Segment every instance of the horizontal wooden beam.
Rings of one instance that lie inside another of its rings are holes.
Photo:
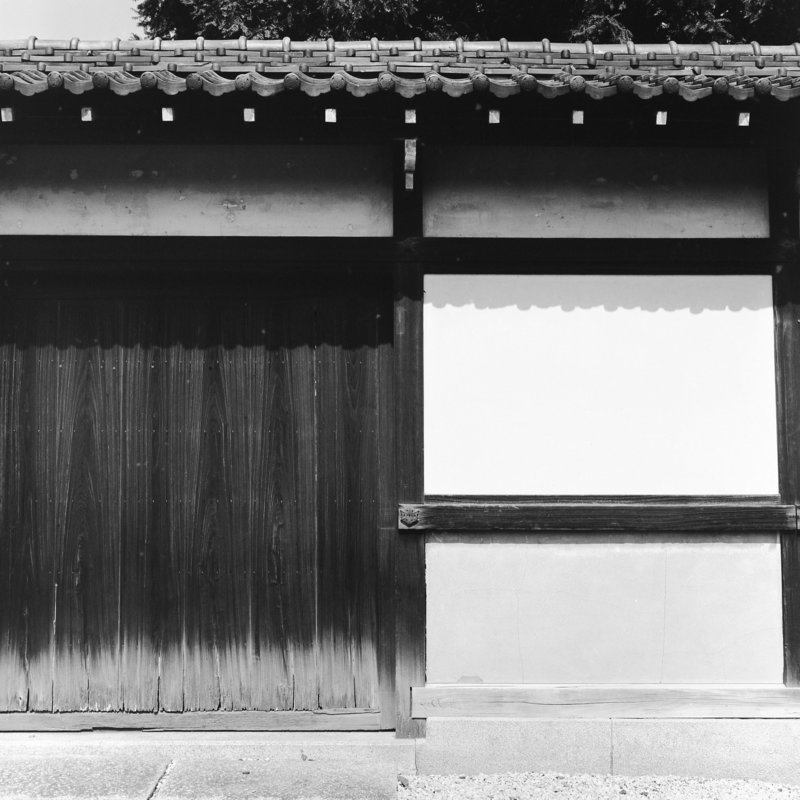
[[[353,731],[380,730],[380,712],[372,709],[335,709],[316,711],[229,711],[170,713],[81,712],[71,713],[0,713],[0,732],[121,730],[180,731]]]
[[[703,533],[750,533],[797,532],[797,513],[794,505],[747,503],[694,502],[634,503],[629,502],[557,503],[539,502],[497,503],[436,502],[419,504],[403,504],[399,506],[398,527],[400,531],[453,532],[463,533],[512,532],[560,532]]]
[[[445,239],[410,236],[402,239],[386,237],[239,237],[235,239],[208,237],[199,249],[190,237],[146,236],[0,236],[1,271],[46,269],[107,271],[112,264],[118,269],[122,265],[141,271],[169,266],[194,273],[199,269],[225,267],[227,272],[252,271],[310,262],[320,265],[345,264],[349,266],[424,262],[426,273],[492,273],[501,262],[506,273],[665,274],[772,274],[777,264],[792,256],[794,243],[762,239],[537,239],[506,239],[491,238]]]
[[[549,719],[674,718],[800,718],[800,689],[764,685],[469,685],[431,685],[412,689],[412,713],[414,717],[504,717]]]

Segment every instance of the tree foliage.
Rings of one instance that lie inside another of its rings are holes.
[[[285,36],[298,40],[332,37],[341,40],[377,37],[383,39],[425,38],[508,39],[525,40],[547,37],[554,41],[665,41],[728,42],[757,40],[766,43],[783,43],[800,40],[800,0],[477,0],[470,4],[457,0],[140,0],[137,7],[141,22],[149,35],[182,38],[233,38],[243,35],[256,38],[279,38]]]

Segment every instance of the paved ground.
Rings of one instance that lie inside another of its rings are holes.
[[[398,773],[414,773],[414,741],[398,742],[392,733],[328,733],[322,734],[288,733],[217,733],[93,732],[89,733],[0,733],[0,800],[67,799],[96,800],[210,800],[214,798],[277,798],[284,800],[319,798],[326,800],[396,800]]]

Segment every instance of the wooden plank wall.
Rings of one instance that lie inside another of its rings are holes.
[[[386,576],[378,570],[378,350],[391,340],[391,319],[378,296],[280,297],[273,291],[219,299],[211,289],[206,295],[125,300],[107,296],[33,299],[21,296],[0,301],[0,687],[0,710],[151,710],[379,708],[377,587]]]

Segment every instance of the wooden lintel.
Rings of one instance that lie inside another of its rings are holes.
[[[751,503],[729,503],[697,502],[672,503],[450,503],[400,504],[398,516],[398,529],[402,532],[456,532],[460,533],[515,532],[559,532],[704,533],[795,533],[797,529],[797,514],[795,505]]]
[[[402,191],[395,195],[394,237],[239,237],[235,239],[209,237],[199,251],[188,237],[64,236],[0,236],[0,271],[5,275],[16,270],[106,273],[112,263],[115,271],[162,272],[165,266],[195,275],[201,270],[225,270],[227,274],[298,269],[310,263],[332,269],[343,264],[350,269],[425,263],[425,273],[492,273],[503,263],[502,272],[521,274],[699,274],[770,274],[792,254],[794,243],[759,239],[539,239],[508,239],[442,239],[421,237],[421,183],[424,176],[420,163],[422,145],[418,145],[413,192],[405,188],[404,151],[396,154],[396,178]]]
[[[451,684],[447,685],[431,685],[413,690],[412,713],[414,717],[500,717],[554,719],[751,718],[800,718],[800,689],[765,685],[484,685]]]

